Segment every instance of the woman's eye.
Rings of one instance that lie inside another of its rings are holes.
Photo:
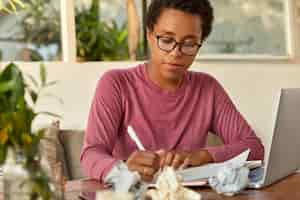
[[[196,43],[194,42],[187,42],[183,43],[183,46],[190,47],[192,47],[196,45]]]
[[[171,38],[161,38],[162,42],[167,43],[169,44],[174,42],[175,41]]]

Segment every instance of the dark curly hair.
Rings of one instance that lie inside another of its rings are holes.
[[[199,15],[201,19],[202,23],[201,25],[202,27],[202,41],[203,41],[208,37],[212,30],[212,26],[214,18],[213,11],[213,9],[209,1],[210,0],[152,0],[152,1],[148,9],[146,21],[146,25],[149,31],[153,31],[155,25],[164,9],[174,9],[189,13],[195,15]]]

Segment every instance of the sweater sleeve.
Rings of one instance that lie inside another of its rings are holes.
[[[250,150],[250,154],[248,160],[264,160],[264,147],[259,139],[246,121],[236,108],[222,86],[214,79],[214,94],[213,115],[212,126],[211,131],[217,135],[223,140],[224,144],[223,146],[215,147],[208,147],[206,148],[212,156],[216,162],[221,162],[229,159],[237,155],[245,150],[249,148]]]
[[[98,83],[94,98],[90,110],[82,149],[80,159],[82,170],[86,176],[99,180],[102,182],[113,167],[118,161],[112,155],[114,145],[118,135],[118,129],[119,129],[122,117],[122,102],[121,89],[119,86],[115,72],[109,72],[104,74]]]

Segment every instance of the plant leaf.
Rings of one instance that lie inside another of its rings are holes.
[[[25,75],[31,80],[31,81],[36,88],[40,87],[39,86],[38,82],[36,80],[32,75],[28,74]]]
[[[11,92],[5,94],[4,98],[7,99],[9,109],[13,111],[15,110],[18,103],[20,101],[23,99],[24,99],[25,88],[25,84],[23,78],[22,73],[18,67],[13,63],[12,63],[5,67],[5,69],[1,72],[0,77],[0,82],[11,81],[13,82],[13,86],[10,90]],[[8,89],[4,87],[3,85],[3,89]]]
[[[8,81],[5,82],[1,83],[0,84],[0,93],[3,93],[13,89],[14,85],[14,81],[12,80]]]
[[[34,104],[36,104],[36,102],[38,98],[38,94],[33,90],[28,88],[28,91]]]
[[[20,0],[13,0],[14,2],[20,6],[20,7],[25,8],[25,4]]]
[[[52,94],[48,93],[40,95],[40,97],[49,97],[54,98],[59,101],[60,104],[64,104],[64,103],[63,99]]]
[[[47,76],[46,72],[47,74],[45,66],[42,62],[40,65],[40,77],[42,86],[43,88],[46,84],[46,74]]]
[[[16,12],[16,7],[12,1],[9,1],[9,3],[11,7],[11,8],[15,14]]]
[[[62,118],[62,116],[60,116],[60,115],[45,111],[42,111],[37,113],[38,115],[43,114],[41,115],[46,115],[58,118]]]
[[[121,32],[117,39],[118,44],[120,44],[125,40],[127,39],[128,35],[128,31],[126,30],[122,31]]]
[[[49,87],[54,85],[58,83],[60,81],[55,80],[57,81],[53,81],[46,83],[44,87]]]
[[[5,162],[7,153],[7,145],[0,145],[0,165],[1,165]]]

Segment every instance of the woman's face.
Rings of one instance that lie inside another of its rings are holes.
[[[161,14],[157,22],[154,26],[153,31],[148,31],[147,36],[150,47],[151,53],[151,65],[154,69],[155,73],[162,78],[169,80],[180,80],[186,71],[193,62],[196,55],[198,49],[197,45],[201,43],[201,37],[202,33],[201,26],[201,18],[198,16],[183,12],[178,10],[172,9],[165,9]],[[178,42],[182,44],[180,49],[179,44],[172,50],[170,50],[174,41]],[[195,48],[196,44],[196,51],[194,54]],[[185,54],[188,53],[189,55]]]

